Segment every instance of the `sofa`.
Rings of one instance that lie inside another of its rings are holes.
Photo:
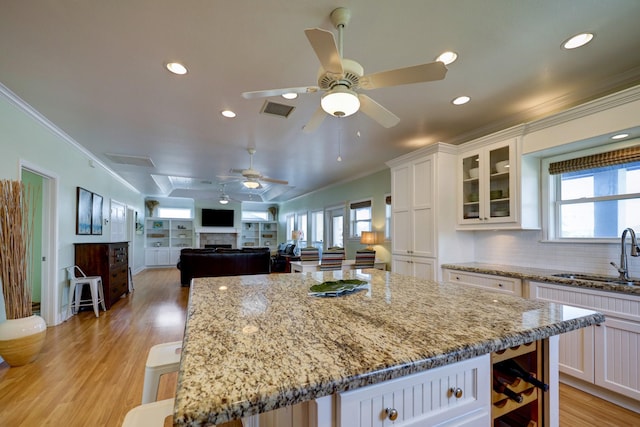
[[[268,274],[271,272],[271,256],[269,248],[218,249],[198,249],[186,248],[181,250],[180,258],[177,267],[180,271],[181,281],[181,286],[189,286],[192,278],[241,275]]]

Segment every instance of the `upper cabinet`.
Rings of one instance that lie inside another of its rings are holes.
[[[538,160],[534,158],[523,159],[520,155],[521,136],[517,136],[494,135],[461,146],[458,162],[458,204],[457,215],[458,229],[478,230],[485,229],[540,229],[539,201],[540,194]],[[504,139],[497,140],[499,136]]]
[[[459,222],[463,224],[474,224],[512,223],[516,221],[516,213],[514,202],[517,197],[515,189],[515,178],[517,174],[517,166],[515,160],[515,140],[511,140],[494,144],[462,153],[459,162],[461,169],[462,196]]]

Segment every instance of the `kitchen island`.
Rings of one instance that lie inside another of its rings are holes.
[[[326,426],[340,425],[340,412],[346,409],[349,393],[452,367],[468,361],[476,364],[462,367],[464,375],[443,371],[433,389],[441,389],[446,396],[430,399],[439,402],[438,415],[446,416],[446,408],[471,398],[486,414],[491,390],[489,354],[547,338],[604,321],[604,316],[594,311],[491,293],[452,284],[442,284],[373,269],[361,270],[245,276],[194,279],[191,288],[174,415],[174,426],[213,425],[235,419],[245,419],[245,424],[258,425],[256,414],[307,402],[309,425]],[[368,282],[367,289],[339,297],[315,297],[308,294],[311,285],[337,279],[359,279]],[[553,349],[551,345],[551,355],[546,355],[546,365],[553,370]],[[373,418],[384,418],[386,414],[374,413]]]

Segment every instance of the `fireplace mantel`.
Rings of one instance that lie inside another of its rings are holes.
[[[203,248],[205,244],[230,244],[234,248],[238,248],[238,243],[239,229],[232,227],[201,227],[195,229],[196,237],[196,247]]]

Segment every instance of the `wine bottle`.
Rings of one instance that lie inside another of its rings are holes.
[[[493,388],[497,393],[501,393],[505,395],[512,400],[518,403],[522,403],[523,397],[512,390],[508,386],[507,382],[496,375],[494,375],[493,380]]]
[[[544,391],[548,390],[549,386],[536,378],[518,364],[515,360],[511,359],[507,359],[507,360],[497,363],[494,367],[510,375],[520,378]]]

